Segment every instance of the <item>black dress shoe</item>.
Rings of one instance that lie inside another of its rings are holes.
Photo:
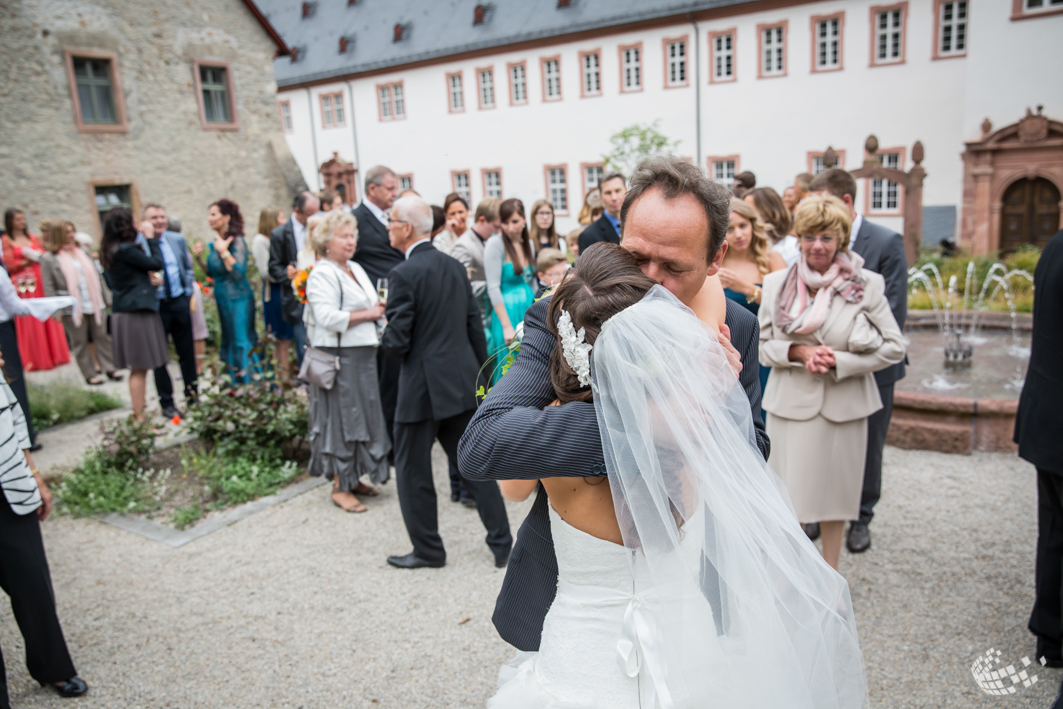
[[[867,524],[856,522],[852,522],[849,528],[846,545],[849,551],[853,553],[861,553],[867,550],[871,545],[869,529]]]
[[[34,442],[29,449],[30,452],[37,452],[43,448],[43,444],[39,442]]]
[[[460,501],[463,506],[467,508],[473,509],[477,509],[477,504],[474,498],[470,497],[463,497]]]
[[[511,553],[511,549],[507,549],[502,553],[495,553],[495,564],[496,568],[504,568],[507,566],[509,558]]]
[[[76,676],[63,682],[55,684],[50,683],[47,685],[53,688],[60,696],[69,698],[78,697],[86,693],[89,688],[87,682]],[[41,686],[45,686],[44,682]]]
[[[391,556],[387,558],[387,563],[395,567],[407,569],[426,568],[440,568],[445,565],[445,561],[432,561],[423,559],[417,556],[415,551],[403,556]]]
[[[820,524],[817,522],[813,523],[804,524],[804,530],[809,539],[814,541],[820,537]]]
[[[183,413],[174,406],[173,405],[163,408],[163,417],[168,420],[171,420],[176,417],[179,418],[183,417]]]
[[[458,492],[452,492],[450,496],[451,502],[457,503],[460,499],[460,493]]]

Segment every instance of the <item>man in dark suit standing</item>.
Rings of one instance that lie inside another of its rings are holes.
[[[600,218],[588,226],[579,236],[578,242],[580,253],[596,242],[620,243],[620,213],[627,191],[626,179],[620,172],[611,172],[604,175],[598,183],[602,201],[605,211]]]
[[[550,382],[550,358],[557,340],[547,327],[546,314],[551,299],[548,295],[527,310],[520,353],[505,376],[495,385],[469,425],[458,449],[459,467],[467,482],[550,477],[599,477],[607,474],[594,403],[578,402],[548,406],[557,397]],[[635,254],[645,274],[668,289],[698,314],[707,277],[717,272],[725,254],[730,210],[730,192],[707,178],[699,168],[676,158],[660,158],[641,165],[622,206],[623,246]],[[493,621],[502,639],[523,651],[538,651],[544,618],[555,597],[558,572],[544,488],[540,484],[534,504],[518,533],[514,554],[496,604]],[[759,326],[757,319],[738,303],[727,300],[726,325],[732,343],[725,344],[733,367],[740,370],[739,379],[750,403],[758,447],[766,460],[771,449],[761,418],[758,350]]]
[[[298,301],[290,283],[297,273],[296,265],[298,253],[307,246],[308,231],[307,224],[308,218],[320,210],[320,201],[312,192],[305,191],[297,195],[293,203],[291,218],[284,224],[274,229],[270,235],[269,279],[281,286],[282,319],[292,325],[297,361],[301,367],[306,341],[306,333],[303,317],[304,305]]]
[[[403,556],[388,556],[387,563],[400,568],[443,567],[446,557],[437,522],[437,503],[431,460],[432,441],[438,440],[451,460],[457,458],[457,444],[476,408],[475,394],[480,369],[488,357],[480,313],[463,265],[432,247],[430,236],[433,220],[430,206],[419,197],[409,196],[395,202],[389,219],[390,244],[406,259],[390,272],[386,313],[388,324],[382,338],[382,349],[401,362],[394,430],[395,463],[400,505],[414,551]],[[505,567],[513,544],[507,513],[496,481],[465,481],[488,532],[486,542],[493,552],[496,567]]]
[[[855,209],[856,181],[846,170],[834,168],[820,173],[810,183],[809,192],[833,195],[842,200],[849,209],[852,222],[850,248],[864,258],[864,268],[882,275],[885,281],[885,293],[898,326],[903,330],[907,312],[908,267],[902,235],[868,221]],[[847,548],[854,553],[866,551],[871,544],[868,526],[873,516],[873,508],[881,497],[882,458],[893,408],[894,384],[905,376],[905,361],[874,373],[884,407],[869,417],[867,449],[859,519],[851,521],[847,537]],[[818,523],[813,530],[805,529],[813,538],[818,535]]]
[[[381,278],[388,278],[391,270],[404,261],[403,253],[392,247],[389,240],[387,214],[396,199],[398,188],[397,176],[391,169],[378,165],[367,170],[364,184],[365,197],[352,212],[358,222],[358,241],[353,260],[362,266],[375,286]],[[378,378],[382,407],[389,436],[394,443],[394,426],[399,370],[399,363],[393,358],[387,356],[381,347],[378,351]]]
[[[1028,627],[1037,637],[1037,657],[1044,657],[1049,667],[1063,667],[1063,524],[1063,419],[1060,404],[1063,399],[1063,371],[1059,366],[1063,343],[1063,230],[1051,239],[1042,252],[1035,271],[1034,284],[1035,290],[1030,360],[1017,411],[1014,438],[1019,447],[1018,456],[1036,466],[1038,486],[1038,535],[1036,552],[1035,601]],[[1063,709],[1063,698],[1057,698],[1052,709]]]

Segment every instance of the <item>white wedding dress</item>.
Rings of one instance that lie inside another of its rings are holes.
[[[847,582],[827,565],[801,529],[782,482],[765,463],[755,445],[749,404],[714,334],[670,293],[657,285],[640,302],[606,321],[591,351],[592,387],[610,485],[624,546],[598,539],[567,524],[550,508],[551,527],[559,571],[557,596],[545,619],[539,653],[522,653],[500,670],[498,693],[488,703],[489,709],[859,709],[869,706],[865,674]]]

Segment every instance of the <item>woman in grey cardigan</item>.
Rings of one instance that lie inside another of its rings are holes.
[[[89,338],[95,343],[97,359],[103,371],[110,380],[119,381],[121,377],[115,374],[111,337],[108,333],[105,294],[101,278],[91,257],[76,243],[76,227],[70,222],[54,222],[42,238],[46,250],[40,260],[45,296],[70,295],[77,299],[77,305],[65,309],[53,317],[60,318],[71,345],[72,352],[82,374],[89,385],[99,385],[104,383],[95,368],[89,346]]]

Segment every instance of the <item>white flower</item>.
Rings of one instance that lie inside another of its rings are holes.
[[[586,329],[582,328],[576,332],[572,323],[570,313],[562,309],[558,324],[558,329],[561,339],[563,357],[576,374],[581,386],[588,386],[591,382],[589,363],[589,356],[592,346],[584,341]]]

